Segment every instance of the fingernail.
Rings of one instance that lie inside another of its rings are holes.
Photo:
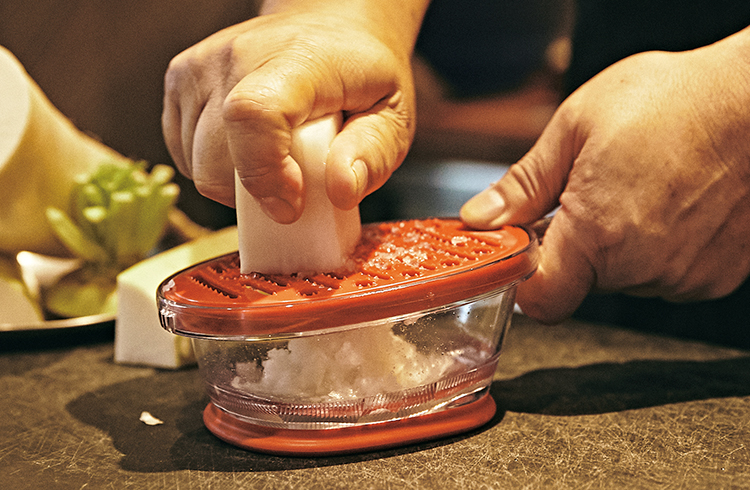
[[[287,224],[293,223],[298,218],[296,208],[286,201],[277,197],[266,197],[258,199],[261,208],[265,214],[278,223]]]
[[[489,188],[476,195],[466,202],[462,208],[461,213],[462,218],[469,224],[474,225],[482,225],[486,226],[492,224],[502,213],[505,206],[505,202],[501,195],[491,188]]]

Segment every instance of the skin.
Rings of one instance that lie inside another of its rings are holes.
[[[674,301],[702,300],[723,297],[738,287],[750,274],[750,27],[718,43],[694,51],[678,53],[648,52],[617,62],[589,81],[563,102],[534,147],[503,178],[465,204],[460,214],[468,225],[486,229],[508,224],[532,223],[560,205],[544,235],[538,272],[519,288],[517,301],[526,314],[552,324],[570,315],[590,291],[620,291],[636,295],[657,296]]]
[[[681,301],[723,297],[741,284],[750,274],[750,72],[750,27],[714,45],[683,53],[648,52],[628,58],[600,73],[564,101],[532,150],[499,181],[469,201],[461,210],[461,218],[470,226],[485,229],[511,224],[532,224],[559,205],[540,246],[539,271],[519,288],[517,300],[526,314],[550,324],[570,315],[590,291],[617,291]],[[348,210],[386,181],[405,156],[414,134],[414,94],[410,58],[427,1],[293,0],[266,3],[259,17],[217,33],[174,58],[166,74],[163,125],[166,143],[179,169],[194,180],[200,193],[232,206],[234,171],[270,217],[284,224],[296,221],[303,208],[300,170],[289,154],[291,128],[330,112],[344,111],[346,123],[330,149],[326,171],[327,194],[335,206]]]
[[[297,221],[304,207],[302,178],[299,167],[289,154],[292,128],[329,113],[344,111],[345,125],[331,145],[326,170],[326,191],[333,204],[342,209],[352,209],[369,193],[381,186],[405,157],[414,135],[415,101],[410,60],[416,38],[427,4],[427,0],[339,1],[291,0],[264,3],[260,16],[218,32],[173,58],[165,77],[165,95],[162,121],[165,140],[178,169],[193,180],[199,192],[223,204],[234,206],[234,171],[269,216],[282,224]]]

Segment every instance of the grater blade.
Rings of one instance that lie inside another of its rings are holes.
[[[163,282],[158,292],[162,325],[168,330],[187,336],[228,338],[305,332],[370,321],[433,308],[467,299],[502,288],[511,287],[533,274],[537,265],[536,251],[537,243],[533,232],[520,227],[510,226],[490,231],[478,231],[467,228],[457,219],[430,218],[426,219],[371,224],[363,226],[361,239],[346,269],[306,275],[241,274],[238,253],[229,254],[194,266],[172,276]]]

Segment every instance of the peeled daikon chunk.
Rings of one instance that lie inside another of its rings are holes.
[[[0,255],[0,330],[3,330],[2,325],[19,326],[29,326],[37,324],[44,320],[40,307],[26,287],[22,279],[22,275],[17,263],[8,257]]]
[[[304,209],[302,216],[293,224],[281,224],[274,221],[264,213],[256,199],[251,196],[236,177],[236,201],[239,241],[240,264],[242,273],[258,272],[269,274],[281,274],[327,272],[336,271],[345,266],[360,237],[361,225],[358,207],[345,211],[335,207],[328,198],[325,187],[325,163],[331,142],[341,128],[341,113],[311,121],[293,130],[291,155],[300,166],[305,184]]]
[[[0,251],[13,254],[23,249],[51,255],[68,253],[48,226],[45,214],[46,207],[68,209],[71,191],[78,176],[89,173],[105,161],[130,161],[117,152],[82,132],[50,102],[39,87],[28,75],[19,61],[7,50],[0,45],[0,190]]]
[[[233,227],[216,231],[143,260],[118,275],[117,282],[118,311],[115,326],[114,360],[118,363],[143,365],[162,368],[177,368],[195,362],[190,339],[186,337],[174,335],[161,328],[155,292],[161,282],[169,276],[184,268],[216,256],[231,252],[237,249],[237,230]]]

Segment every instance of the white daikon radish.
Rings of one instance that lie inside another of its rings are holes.
[[[53,234],[45,216],[46,207],[68,209],[68,200],[77,176],[89,173],[104,161],[130,161],[117,152],[80,131],[50,102],[35,82],[31,79],[17,59],[6,48],[0,47],[0,251],[11,253],[26,250],[48,254],[65,254],[66,250]]]
[[[302,216],[293,224],[280,224],[274,221],[263,212],[257,200],[249,194],[236,177],[236,201],[239,241],[240,264],[242,273],[257,272],[269,274],[332,272],[343,268],[359,240],[361,229],[359,211],[357,207],[350,210],[342,210],[331,204],[325,189],[325,163],[331,142],[341,128],[341,113],[311,121],[293,130],[291,155],[301,167],[305,186],[304,209]]]
[[[156,294],[159,284],[173,273],[202,261],[237,250],[237,231],[233,226],[222,230],[216,231],[148,258],[121,272],[117,278],[117,295],[118,309],[115,327],[115,346],[114,359],[117,363],[143,365],[162,368],[179,368],[195,361],[190,338],[172,334],[160,327]]]
[[[41,323],[43,319],[41,310],[22,280],[22,275],[17,263],[12,258],[0,255],[0,331],[7,329],[2,327],[4,325],[11,329],[16,326],[31,326]]]

